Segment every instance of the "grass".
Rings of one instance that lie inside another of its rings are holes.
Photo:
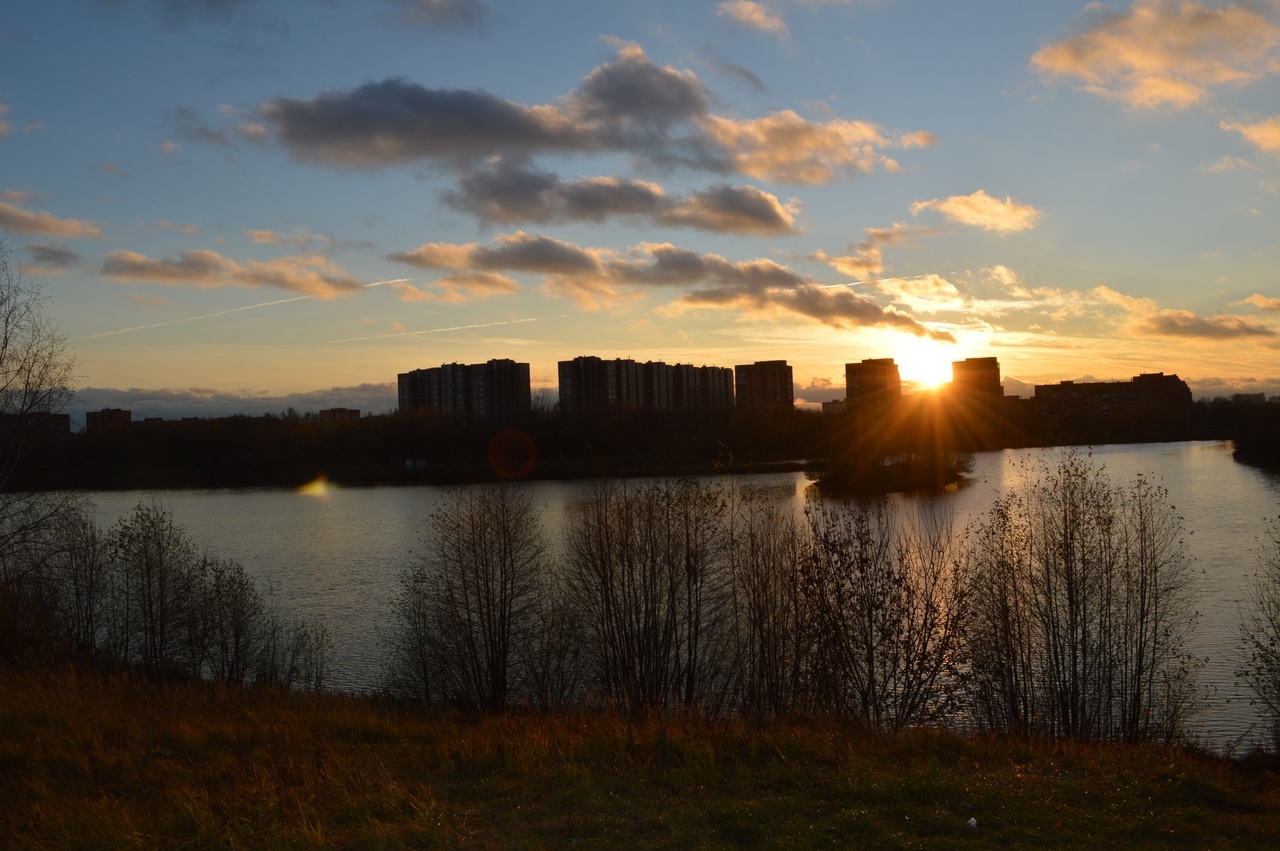
[[[350,697],[200,684],[158,685],[128,674],[99,675],[65,670],[0,673],[0,846],[20,848],[113,847],[431,847],[532,848],[580,846],[774,848],[823,846],[856,847],[1274,847],[1280,834],[1280,778],[1273,760],[1236,762],[1178,748],[1104,746],[951,735],[923,730],[885,739],[819,721],[767,726],[686,718],[633,723],[610,713],[550,715],[517,712],[477,718]]]

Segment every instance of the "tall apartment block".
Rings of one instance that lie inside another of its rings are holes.
[[[119,409],[107,408],[98,411],[92,411],[86,412],[86,430],[91,430],[122,427],[130,425],[132,421],[131,411]]]
[[[848,363],[845,368],[846,386],[846,399],[848,410],[869,404],[875,404],[893,401],[901,397],[901,381],[898,367],[892,358],[880,358],[876,359],[865,359],[858,363]]]
[[[785,360],[756,362],[748,365],[739,365],[735,367],[735,380],[736,402],[737,407],[762,408],[780,408],[791,409],[794,405],[793,370]]]
[[[1001,402],[1004,395],[1000,377],[1000,370],[997,358],[993,357],[970,358],[952,363],[952,378],[951,391],[955,395],[974,400],[983,400],[989,404]]]
[[[403,412],[422,410],[434,412],[453,420],[468,422],[506,421],[531,411],[530,365],[506,359],[495,359],[482,364],[467,365],[455,363],[398,374],[399,410]]]
[[[592,356],[581,356],[558,364],[560,408],[566,414],[613,406],[659,410],[691,410],[725,408],[733,404],[733,371],[727,368],[682,364],[670,365],[660,361],[640,363],[629,359],[606,360]]]

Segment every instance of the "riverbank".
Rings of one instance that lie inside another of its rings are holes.
[[[1105,746],[960,736],[928,730],[882,739],[818,720],[761,726],[741,720],[709,723],[693,718],[633,723],[611,713],[554,715],[514,712],[482,718],[387,704],[366,698],[196,684],[158,685],[129,674],[98,675],[63,670],[0,674],[0,845],[17,848],[85,846],[104,847],[546,847],[575,844],[636,847],[811,847],[816,845],[971,847],[1272,847],[1280,829],[1280,784],[1274,759],[1235,761],[1177,748]]]

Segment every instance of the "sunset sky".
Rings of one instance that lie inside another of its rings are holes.
[[[522,2],[479,0],[24,0],[6,4],[0,23],[0,236],[28,278],[39,283],[77,361],[78,410],[128,406],[137,418],[348,406],[381,413],[395,406],[395,373],[448,362],[530,361],[535,387],[554,387],[557,361],[583,354],[721,365],[786,358],[806,402],[842,397],[845,362],[891,356],[917,386],[948,378],[951,360],[996,355],[1011,392],[1062,379],[1118,380],[1153,370],[1180,374],[1199,396],[1280,388],[1280,2],[962,3],[893,0]]]

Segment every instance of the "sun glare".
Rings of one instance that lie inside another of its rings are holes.
[[[327,478],[324,474],[320,474],[316,479],[301,486],[296,491],[303,495],[315,497],[326,497],[332,487]]]
[[[951,362],[962,358],[950,348],[921,341],[910,348],[896,353],[895,358],[905,390],[910,387],[916,390],[934,390],[951,380]]]

